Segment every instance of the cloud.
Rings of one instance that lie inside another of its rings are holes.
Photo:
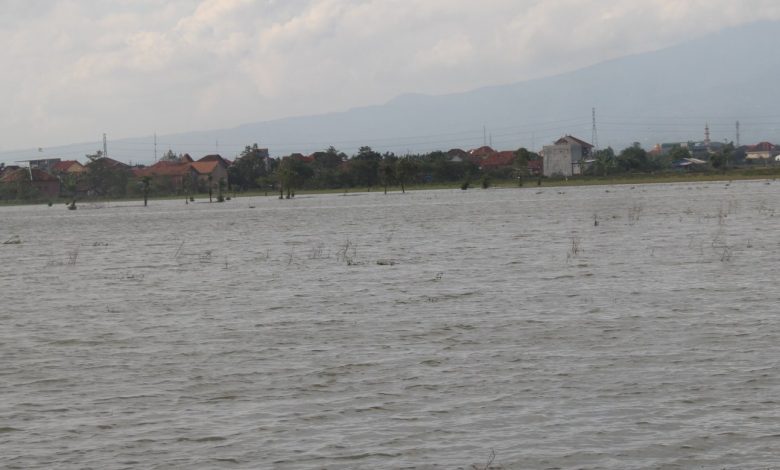
[[[96,138],[104,132],[120,137],[234,126],[245,122],[337,110],[383,102],[405,92],[446,93],[560,73],[619,56],[656,49],[723,28],[761,19],[780,19],[780,4],[773,0],[694,0],[683,2],[672,0],[501,0],[428,0],[416,3],[403,0],[125,0],[116,2],[63,0],[6,0],[0,26],[0,68],[0,98],[7,109],[0,118],[1,149],[44,146]]]

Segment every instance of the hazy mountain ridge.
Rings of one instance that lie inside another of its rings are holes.
[[[229,129],[193,132],[158,136],[158,156],[170,147],[178,153],[188,152],[196,156],[218,152],[231,158],[246,145],[256,142],[270,149],[272,155],[314,151],[331,145],[350,153],[363,144],[379,150],[399,153],[440,149],[476,147],[490,138],[496,148],[539,147],[563,134],[575,134],[587,140],[591,140],[591,107],[597,108],[599,144],[621,147],[638,140],[647,147],[659,142],[703,138],[704,125],[709,122],[714,140],[735,140],[735,120],[743,122],[741,143],[754,143],[759,140],[780,140],[780,115],[773,104],[780,101],[780,88],[775,77],[780,77],[780,56],[775,52],[780,45],[779,22],[759,22],[727,30],[662,50],[615,59],[565,74],[512,84],[486,87],[462,93],[442,95],[404,94],[384,104],[313,116],[305,116],[248,124]],[[109,155],[124,161],[147,162],[153,159],[153,138],[147,137],[109,141]],[[99,148],[98,142],[63,147],[46,152],[46,156],[80,157]],[[0,161],[37,157],[37,151],[0,153]]]

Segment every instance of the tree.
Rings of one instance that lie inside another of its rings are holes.
[[[350,170],[353,176],[354,182],[357,185],[366,186],[369,190],[379,182],[379,166],[382,159],[381,154],[372,150],[371,147],[364,146],[359,149],[358,153],[350,161]]]
[[[536,155],[529,152],[526,148],[522,147],[514,152],[515,156],[515,159],[513,163],[513,169],[516,176],[518,182],[518,186],[523,186],[523,178],[528,175],[528,162],[532,159],[532,155]]]
[[[616,159],[617,165],[622,171],[646,171],[650,169],[650,167],[646,151],[642,149],[639,143],[634,143],[632,146],[622,150]]]
[[[217,201],[221,203],[222,202],[224,202],[224,197],[223,193],[225,188],[227,184],[225,179],[224,178],[220,178],[218,182],[218,192]]]
[[[244,190],[254,188],[256,188],[261,181],[270,174],[271,164],[266,149],[259,149],[257,142],[250,146],[246,146],[240,155],[229,169],[229,176],[228,185],[234,188],[237,186]]]
[[[683,147],[679,145],[675,145],[669,152],[669,156],[672,162],[676,162],[684,159],[691,158],[691,153],[687,147]]]
[[[76,196],[78,185],[79,178],[75,174],[70,173],[62,175],[62,183],[63,187],[71,199],[73,205],[75,206]]]
[[[102,196],[121,197],[125,195],[127,189],[128,177],[128,172],[124,166],[121,166],[114,161],[103,157],[102,151],[98,151],[94,154],[85,156],[90,160],[86,165],[86,182],[90,192]]]
[[[347,155],[331,146],[324,151],[318,151],[313,154],[314,161],[310,165],[313,171],[311,177],[312,183],[315,187],[328,188],[337,188],[343,184],[342,177],[342,169],[343,163],[348,159]]]
[[[142,189],[144,201],[144,206],[146,207],[147,206],[148,196],[150,189],[151,177],[149,176],[143,176],[141,180],[142,185]]]
[[[380,164],[380,175],[381,179],[384,189],[384,194],[387,194],[387,189],[393,180],[395,173],[395,159],[394,154],[391,159],[387,154]]]
[[[194,180],[194,176],[190,175],[186,175],[182,181],[182,188],[185,194],[185,202],[189,202],[189,200],[194,198],[191,195],[193,189],[196,185]]]
[[[174,162],[178,161],[179,157],[170,149],[169,149],[161,156],[160,161],[167,161]]]
[[[342,164],[347,158],[346,154],[337,150],[335,147],[331,146],[323,152],[318,152],[316,156],[315,155],[315,160],[319,162],[324,166],[330,168],[336,168]]]
[[[710,161],[714,169],[719,169],[725,172],[730,165],[733,157],[734,149],[734,145],[732,141],[723,147],[717,152],[711,156]]]
[[[413,174],[416,169],[416,165],[414,161],[408,156],[397,159],[395,167],[395,176],[397,180],[400,184],[403,193],[405,193],[405,183]]]
[[[593,173],[598,175],[605,176],[614,171],[617,166],[616,157],[614,151],[610,146],[605,149],[602,149],[595,152],[594,157]]]
[[[90,161],[88,162],[93,162],[102,158],[103,154],[102,150],[98,150],[93,154],[86,154],[85,157]]]
[[[469,160],[463,160],[453,161],[451,154],[440,151],[435,151],[430,153],[417,156],[415,160],[418,166],[418,170],[423,174],[430,175],[433,180],[438,181],[456,181],[461,180],[469,173],[475,173],[479,171],[479,167]]]
[[[301,187],[305,184],[306,179],[310,177],[313,173],[312,169],[302,161],[291,156],[283,158],[277,169],[277,178],[280,185],[280,199],[283,198],[285,189],[287,199],[294,197],[294,188]]]

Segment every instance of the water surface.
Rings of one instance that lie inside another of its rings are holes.
[[[492,448],[502,468],[777,468],[780,464],[780,358],[777,269],[780,259],[780,183],[739,182],[725,183],[439,191],[303,196],[285,202],[272,198],[239,198],[224,204],[151,201],[147,209],[137,203],[82,204],[76,212],[42,206],[0,208],[0,241],[21,242],[0,245],[0,468],[290,468],[465,468],[486,463]]]

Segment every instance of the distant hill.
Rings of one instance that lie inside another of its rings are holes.
[[[704,123],[709,123],[713,140],[735,140],[735,121],[741,121],[741,143],[754,143],[761,140],[780,141],[780,53],[780,22],[760,22],[727,30],[663,50],[621,58],[557,76],[459,93],[435,96],[415,94],[401,96],[385,104],[320,115],[299,117],[248,124],[229,129],[158,136],[160,154],[170,146],[175,152],[189,152],[196,156],[217,152],[231,158],[246,145],[257,142],[276,156],[296,152],[308,153],[331,145],[350,154],[364,144],[379,150],[399,153],[480,146],[484,140],[492,140],[494,148],[509,149],[525,146],[536,149],[564,134],[572,134],[591,141],[591,108],[597,109],[598,143],[620,149],[637,140],[647,148],[659,142],[704,139]],[[109,154],[117,159],[136,162],[151,161],[153,153],[152,137],[110,141]],[[58,148],[64,156],[77,157],[100,147],[97,142]],[[14,157],[34,158],[35,152],[15,152]]]

